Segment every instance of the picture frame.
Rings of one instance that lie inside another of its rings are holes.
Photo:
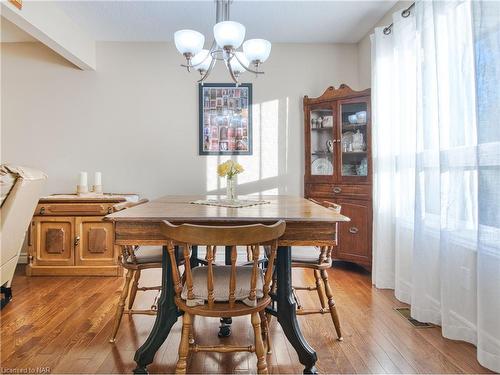
[[[252,155],[253,142],[252,119],[252,83],[243,83],[238,85],[226,83],[206,83],[199,86],[199,155]]]

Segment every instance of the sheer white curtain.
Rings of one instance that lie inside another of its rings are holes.
[[[479,196],[478,209],[477,252],[477,283],[478,287],[477,306],[477,335],[478,357],[480,363],[496,372],[500,372],[500,188],[500,127],[498,114],[500,107],[500,2],[492,1],[473,2],[473,17],[475,48],[476,78],[477,118],[477,132],[478,192]]]
[[[400,13],[395,14],[393,32],[387,36],[378,28],[372,38],[373,72],[374,213],[374,261],[373,282],[379,288],[394,288],[397,299],[411,304],[411,313],[416,320],[441,324],[444,337],[467,341],[477,345],[479,363],[495,371],[500,371],[500,137],[498,115],[499,107],[500,3],[459,1],[417,1],[412,16],[403,19]]]
[[[396,297],[405,302],[410,303],[412,285],[411,268],[413,237],[413,230],[415,173],[416,89],[416,50],[415,19],[413,15],[404,19],[399,11],[393,17],[393,31],[386,36],[381,28],[377,28],[372,36],[372,88],[373,128],[372,135],[374,172],[373,179],[374,214],[373,221],[373,245],[374,257],[372,274],[374,283],[377,287],[395,289]]]

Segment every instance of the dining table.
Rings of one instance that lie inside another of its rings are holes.
[[[317,354],[302,334],[296,313],[296,303],[292,288],[292,246],[337,246],[338,223],[348,221],[349,218],[299,196],[285,195],[260,195],[244,196],[245,200],[260,200],[259,204],[245,207],[224,207],[192,203],[200,200],[217,199],[224,197],[205,195],[167,195],[140,205],[108,215],[105,219],[114,222],[114,236],[116,245],[135,245],[140,246],[159,245],[163,246],[161,295],[158,304],[155,323],[147,339],[135,354],[136,367],[133,373],[147,373],[147,366],[153,362],[155,354],[168,336],[172,327],[182,313],[175,304],[171,265],[166,248],[168,240],[161,232],[161,222],[168,221],[174,224],[188,223],[198,225],[247,225],[259,223],[270,224],[283,219],[286,223],[286,230],[278,241],[278,248],[275,266],[277,288],[271,295],[272,303],[265,311],[276,317],[286,337],[297,353],[299,361],[304,367],[304,373],[317,373],[316,366]],[[196,254],[192,254],[191,259],[196,264]]]

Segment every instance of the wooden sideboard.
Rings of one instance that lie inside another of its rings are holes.
[[[342,205],[342,214],[350,218],[352,222],[339,224],[338,246],[334,249],[334,259],[351,261],[371,270],[372,258],[372,180],[371,139],[371,116],[370,89],[355,92],[346,85],[342,85],[337,89],[330,87],[320,97],[314,98],[304,97],[305,160],[304,197],[322,201],[328,200]]]
[[[28,230],[28,263],[26,267],[27,276],[42,275],[61,275],[118,276],[122,274],[122,269],[119,265],[117,259],[120,253],[120,247],[114,244],[114,222],[103,221],[104,216],[113,213],[113,205],[138,197],[133,195],[117,195],[105,194],[97,197],[82,197],[75,195],[56,195],[45,197],[40,199],[30,226]]]

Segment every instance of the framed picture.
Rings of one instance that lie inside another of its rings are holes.
[[[199,84],[199,155],[252,155],[252,84],[241,84],[237,87],[233,84],[220,84],[206,83],[203,85]]]

